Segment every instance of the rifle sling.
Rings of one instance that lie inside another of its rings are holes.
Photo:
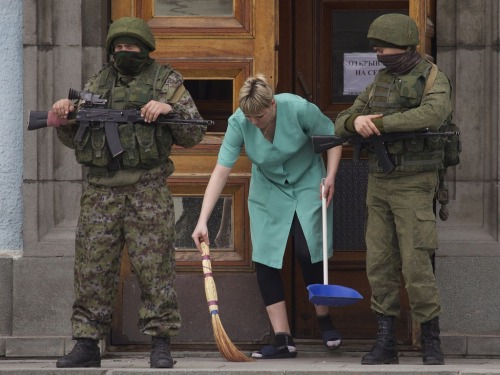
[[[436,64],[431,63],[431,66],[429,74],[426,80],[426,82],[423,93],[421,101],[422,102],[424,98],[430,90],[432,87],[434,83],[437,76],[438,70],[438,68]]]
[[[184,85],[183,84],[177,88],[174,94],[170,99],[169,102],[173,104],[177,103],[182,96],[186,90]]]

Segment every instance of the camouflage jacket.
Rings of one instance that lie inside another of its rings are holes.
[[[407,132],[428,128],[433,131],[437,131],[441,125],[451,118],[452,111],[451,92],[451,85],[448,78],[443,72],[439,71],[433,85],[423,99],[422,97],[427,76],[431,66],[430,62],[422,59],[413,70],[406,75],[399,76],[388,72],[385,68],[379,72],[372,83],[357,97],[351,107],[339,113],[335,123],[336,133],[340,136],[353,135],[352,120],[354,116],[383,113],[383,132]],[[408,171],[437,170],[443,168],[443,164],[439,160],[443,154],[444,143],[437,142],[427,139],[422,139],[416,142],[411,141],[401,141],[389,142],[387,146],[389,153],[397,156],[400,164],[404,164],[406,159],[407,165],[397,165],[396,171]],[[369,151],[370,172],[380,172],[381,168],[374,153]]]
[[[173,112],[186,119],[193,118],[201,118],[196,106],[189,92],[184,88],[182,76],[168,65],[160,65],[153,61],[139,76],[130,78],[121,75],[111,66],[106,67],[88,81],[84,89],[99,95],[108,100],[107,107],[114,109],[135,107],[140,108],[150,100],[156,100],[168,103],[172,106]],[[172,124],[164,125],[135,123],[119,125],[120,140],[126,151],[120,157],[121,169],[128,170],[147,170],[163,165],[167,165],[167,176],[173,172],[174,167],[169,157],[172,145],[176,144],[183,147],[191,147],[200,142],[206,131],[206,127],[193,124]],[[68,147],[75,149],[76,156],[78,162],[91,167],[90,174],[111,176],[115,173],[107,171],[111,160],[102,129],[88,131],[81,143],[77,143],[74,139],[78,126],[64,126],[57,129],[57,134],[62,143]]]

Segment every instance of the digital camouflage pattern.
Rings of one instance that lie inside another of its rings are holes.
[[[111,66],[104,69],[95,76],[85,85],[84,90],[92,92],[107,100],[107,107],[113,109],[132,108],[140,108],[152,99],[169,103],[172,107],[174,113],[185,119],[202,118],[189,92],[184,89],[182,76],[169,66],[162,66],[153,61],[139,77],[131,79],[120,74]],[[173,144],[185,147],[191,147],[200,142],[206,131],[206,126],[191,124],[177,124],[173,123],[165,125],[136,123],[119,125],[120,140],[126,151],[122,154],[123,169],[146,168],[153,168],[166,163],[173,165],[168,159]],[[103,128],[90,129],[85,133],[81,143],[77,143],[74,139],[78,126],[57,128],[57,134],[62,143],[75,150],[77,162],[98,169],[91,169],[91,174],[103,175],[102,167],[106,167],[111,161],[111,154],[107,145]],[[170,99],[175,96],[177,90],[184,90],[182,95],[174,104]],[[156,76],[158,82],[153,81]]]
[[[76,234],[75,273],[75,293],[76,297],[73,308],[72,324],[74,337],[100,339],[108,333],[116,294],[118,288],[120,261],[123,248],[126,244],[134,275],[138,278],[142,294],[142,307],[139,312],[139,324],[142,331],[146,334],[157,336],[171,336],[177,333],[181,323],[174,289],[175,269],[174,227],[175,223],[173,201],[169,189],[163,182],[163,171],[143,174],[139,182],[133,185],[113,188],[90,185],[81,198],[81,211]]]
[[[112,169],[104,136],[98,129],[88,130],[82,143],[76,143],[74,139],[78,126],[64,126],[57,128],[57,134],[62,143],[74,149],[78,161],[89,166],[88,185],[81,199],[81,210],[77,228],[75,250],[75,291],[76,299],[73,306],[72,325],[74,338],[102,339],[110,330],[111,316],[118,287],[120,262],[124,246],[126,246],[133,270],[138,279],[141,290],[142,306],[139,312],[139,327],[145,334],[163,337],[177,334],[181,323],[174,286],[175,274],[175,224],[173,200],[169,189],[165,184],[166,179],[174,170],[174,165],[169,157],[172,145],[192,147],[202,140],[206,127],[193,124],[126,124],[119,127],[120,140],[126,150],[122,158],[119,170]],[[107,100],[108,108],[141,107],[151,99],[169,103],[179,116],[186,119],[201,117],[189,92],[184,89],[182,76],[167,65],[161,65],[152,60],[137,77],[122,76],[111,64],[89,80],[84,89],[100,95]]]

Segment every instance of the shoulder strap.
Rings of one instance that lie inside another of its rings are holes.
[[[183,84],[181,79],[179,86],[175,88],[173,87],[168,90],[165,94],[165,98],[168,103],[173,104],[177,103],[185,92],[187,90]],[[155,84],[154,87],[155,93],[157,90],[156,84],[160,81],[162,86],[164,85],[168,78],[171,74],[175,74],[179,75],[170,65],[166,64],[160,66],[163,72],[158,71],[154,80]],[[161,76],[159,81],[158,76]]]
[[[173,104],[177,103],[186,90],[184,85],[182,83],[176,90],[172,96],[169,100],[169,102]]]
[[[368,100],[369,101],[371,100],[374,94],[375,86],[375,85],[374,83],[369,93]]]
[[[375,90],[375,88],[378,76],[380,75],[378,74],[377,74],[374,79],[371,89],[369,93],[368,100],[369,103],[372,98],[374,94]]]
[[[432,87],[435,81],[438,72],[438,68],[436,64],[429,62],[431,65],[430,71],[427,77],[426,82],[422,96],[421,102],[424,98],[425,97]]]

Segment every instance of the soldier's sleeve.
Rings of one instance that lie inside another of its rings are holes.
[[[366,106],[369,100],[369,93],[371,90],[372,84],[370,84],[362,93],[358,95],[351,107],[339,113],[335,121],[335,134],[341,137],[349,136],[356,133],[352,127],[352,121],[354,117],[361,114]]]
[[[168,77],[162,89],[159,97],[159,101],[167,102],[172,106],[173,112],[177,114],[184,119],[202,119],[194,101],[189,92],[183,85],[183,79],[181,75],[174,70]],[[172,133],[174,142],[176,144],[183,147],[192,147],[200,142],[206,132],[206,126],[202,125],[188,124],[178,124],[172,123],[168,125]]]
[[[69,126],[62,126],[58,128],[56,128],[56,133],[58,138],[62,144],[69,148],[74,149],[76,148],[76,143],[74,139],[77,131],[77,126],[67,125]]]

